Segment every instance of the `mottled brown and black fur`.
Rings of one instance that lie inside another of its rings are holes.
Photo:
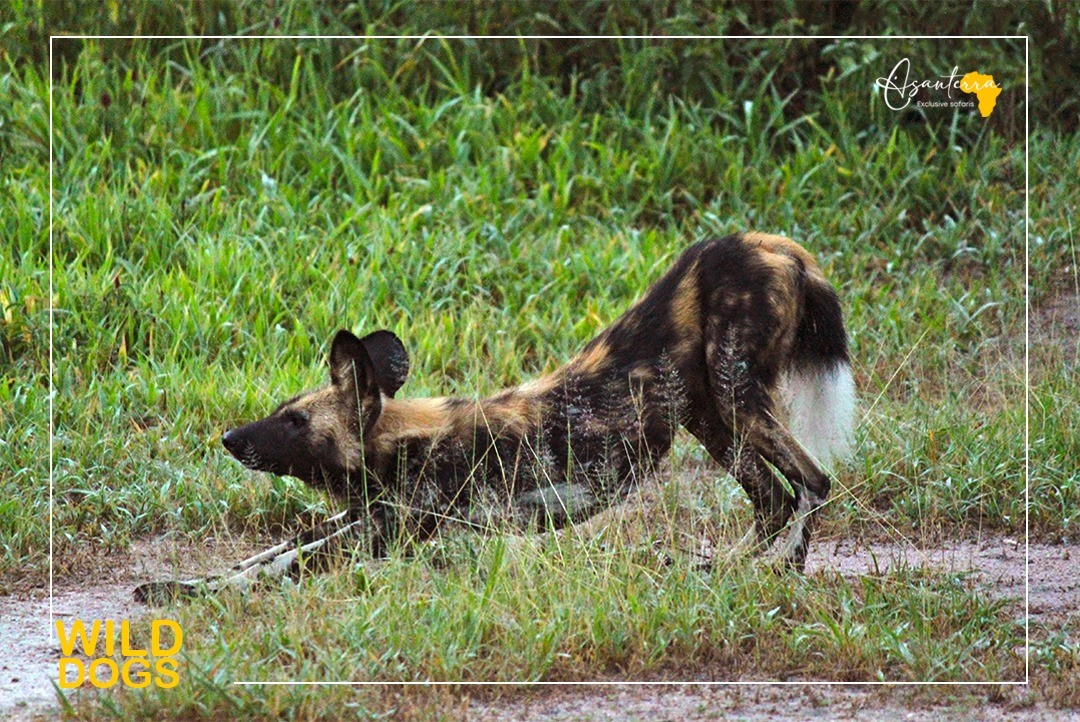
[[[822,418],[821,423],[833,437],[811,449],[794,436],[788,417],[799,415],[813,437],[814,414],[850,415],[850,398],[836,404],[830,396],[852,394],[846,339],[838,299],[809,253],[787,238],[751,233],[701,242],[689,248],[638,302],[566,364],[549,375],[484,399],[394,398],[408,375],[409,359],[399,338],[382,330],[359,339],[345,330],[335,336],[330,355],[330,386],[284,402],[266,418],[225,433],[223,443],[234,456],[251,469],[296,477],[341,499],[347,510],[314,531],[241,564],[233,576],[214,581],[244,583],[264,574],[297,572],[303,555],[311,561],[359,538],[379,557],[396,538],[423,539],[451,521],[486,528],[494,524],[560,526],[585,518],[625,497],[667,453],[678,426],[686,428],[744,487],[756,512],[752,541],[763,547],[772,544],[797,513],[797,519],[778,555],[781,562],[802,568],[814,515],[829,493],[830,482],[815,457],[842,454],[850,418]],[[189,590],[190,582],[140,586],[140,599]],[[772,470],[787,478],[790,492]]]

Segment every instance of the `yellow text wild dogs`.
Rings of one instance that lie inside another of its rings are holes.
[[[779,562],[802,569],[815,516],[831,485],[823,469],[848,451],[854,405],[854,390],[841,311],[836,295],[809,252],[787,238],[751,232],[702,242],[688,248],[640,300],[566,364],[549,375],[484,399],[395,397],[410,371],[407,351],[395,334],[381,330],[359,339],[348,331],[337,332],[330,353],[330,385],[283,402],[267,417],[223,434],[227,450],[248,468],[295,477],[342,500],[345,510],[316,528],[237,565],[230,575],[200,581],[151,583],[137,588],[135,597],[147,601],[224,586],[245,586],[261,577],[299,574],[360,543],[378,557],[397,539],[427,539],[443,524],[455,522],[489,529],[492,524],[560,526],[585,518],[620,500],[651,472],[668,450],[678,426],[684,426],[742,486],[753,505],[755,522],[743,543],[772,550]],[[790,492],[772,469],[778,470],[790,485]]]

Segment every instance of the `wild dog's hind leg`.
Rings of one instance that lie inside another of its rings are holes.
[[[744,447],[744,455],[751,449],[785,477],[794,491],[795,517],[783,542],[773,547],[779,562],[801,571],[804,567],[807,549],[817,511],[826,500],[831,482],[794,437],[780,422],[774,410],[773,390],[779,377],[778,360],[787,356],[784,350],[790,340],[781,332],[761,331],[783,325],[765,315],[752,324],[721,329],[718,321],[707,324],[705,347],[709,381],[720,420]],[[754,471],[769,473],[765,478],[775,478],[759,460]],[[789,514],[790,502],[786,502],[785,517]],[[741,314],[751,315],[744,308]]]
[[[739,553],[767,549],[786,525],[796,507],[796,500],[781,481],[763,461],[753,448],[746,445],[737,445],[729,428],[722,423],[712,401],[692,406],[699,411],[686,422],[686,428],[701,442],[715,462],[723,467],[736,479],[747,495],[753,507],[754,523],[733,551]]]
[[[779,470],[790,483],[795,493],[794,519],[788,529],[786,537],[773,547],[777,561],[799,571],[803,570],[814,523],[819,509],[827,498],[831,484],[830,480],[817,466],[797,441],[776,419],[769,410],[755,411],[735,408],[734,421],[738,435],[763,458]]]

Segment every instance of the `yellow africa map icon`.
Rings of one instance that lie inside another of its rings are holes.
[[[963,76],[960,83],[961,91],[975,94],[978,100],[978,107],[982,117],[989,117],[995,107],[997,98],[1002,89],[996,85],[992,75],[984,75],[977,72],[971,72]]]

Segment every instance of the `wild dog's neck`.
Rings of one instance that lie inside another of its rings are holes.
[[[457,434],[461,435],[469,429],[485,428],[493,438],[511,435],[523,436],[540,422],[541,409],[533,394],[526,393],[522,388],[513,388],[484,399],[470,399],[454,397],[444,397],[409,399],[384,399],[382,411],[372,430],[373,442],[377,448],[387,449],[410,439],[436,439]],[[460,438],[470,438],[467,434]]]
[[[470,400],[443,397],[408,399],[389,399],[384,397],[381,412],[372,430],[375,440],[425,437],[436,436],[449,430],[454,412],[476,404]]]

